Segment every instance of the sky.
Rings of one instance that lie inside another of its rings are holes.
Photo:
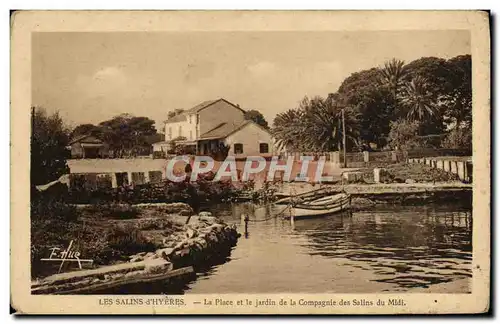
[[[418,58],[431,56],[447,58],[470,53],[470,35],[468,31],[439,30],[435,31],[399,31],[253,32],[165,32],[63,33],[49,32],[32,34],[32,105],[45,108],[49,112],[58,111],[67,124],[73,127],[83,123],[98,123],[123,113],[155,119],[157,129],[161,131],[168,112],[175,109],[188,109],[203,101],[224,98],[246,110],[255,109],[263,113],[270,124],[276,114],[295,107],[304,96],[324,96],[337,91],[342,81],[354,72],[382,65],[387,59],[396,58],[409,62]]]

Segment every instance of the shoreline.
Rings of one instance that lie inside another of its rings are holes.
[[[343,191],[351,195],[352,198],[358,198],[371,200],[375,203],[422,203],[448,201],[457,201],[472,202],[472,184],[466,184],[459,182],[438,182],[434,183],[418,183],[408,184],[404,183],[376,184],[357,184],[335,185],[324,185],[325,188],[330,188],[334,190]],[[284,197],[290,196],[292,190],[294,195],[318,188],[308,183],[291,183],[281,192],[276,194],[277,196]]]
[[[32,282],[31,290],[32,294],[72,294],[85,293],[89,294],[108,293],[114,289],[121,289],[126,286],[158,281],[166,281],[170,284],[175,285],[177,281],[182,281],[196,275],[196,269],[217,262],[217,258],[230,252],[232,247],[236,245],[239,235],[235,225],[229,225],[205,212],[191,217],[189,224],[184,226],[182,230],[177,232],[171,238],[163,237],[163,243],[153,252],[141,252],[128,256],[128,262],[118,262],[108,265],[101,265],[91,269],[69,271],[50,275]]]
[[[111,264],[98,266],[91,270],[70,271],[49,276],[33,282],[32,294],[63,294],[107,292],[127,286],[160,280],[166,281],[171,286],[175,287],[177,283],[196,276],[196,265],[209,265],[211,257],[229,254],[231,249],[237,243],[239,235],[234,225],[230,226],[205,211],[197,215],[192,215],[192,209],[184,203],[174,203],[161,202],[132,204],[122,203],[112,203],[108,208],[120,211],[125,206],[142,210],[138,219],[110,219],[109,223],[124,224],[135,221],[154,222],[167,219],[175,224],[182,224],[172,237],[165,236],[157,230],[142,230],[148,236],[148,240],[156,242],[157,249],[153,252],[140,252],[130,256],[128,262],[118,261]],[[439,182],[435,183],[396,183],[329,185],[321,186],[349,193],[352,197],[351,209],[356,211],[367,210],[378,204],[404,204],[458,201],[465,203],[472,199],[472,185],[459,182]],[[282,186],[287,187],[296,194],[319,188],[319,186],[308,183],[287,183]],[[93,208],[101,208],[95,204],[72,204],[75,208],[85,212],[93,212]],[[159,216],[147,217],[154,211],[159,212]],[[191,215],[189,225],[183,222]],[[275,197],[286,193],[282,192],[271,195]]]
[[[472,196],[473,185],[456,181],[458,182],[415,183],[411,184],[402,183],[356,184],[352,184],[340,185],[336,184],[332,185],[328,184],[322,185],[326,188],[329,188],[340,191],[344,191],[349,194],[354,198],[376,198],[379,200],[393,200],[399,196],[419,196],[426,199],[433,198],[437,199],[444,198],[448,201],[454,195],[461,199],[465,196]],[[311,190],[318,189],[318,186],[303,182],[290,182],[283,185],[286,189],[273,193],[276,198],[289,197],[291,188],[295,195],[303,193]],[[177,205],[184,205],[184,202],[165,202],[137,203],[131,204],[124,202],[110,202],[110,204],[136,207],[169,207]],[[91,208],[97,204],[69,204],[78,208]],[[236,196],[238,202],[243,202],[251,199],[244,196]]]

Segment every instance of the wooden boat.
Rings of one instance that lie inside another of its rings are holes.
[[[314,196],[307,195],[305,197],[290,197],[291,200],[288,201],[290,210],[284,213],[284,218],[290,218],[292,214],[295,219],[309,218],[322,216],[344,211],[349,209],[351,199],[350,195],[344,192],[324,195],[317,198],[313,198]]]
[[[302,201],[307,201],[320,198],[337,193],[342,192],[337,189],[328,188],[322,187],[324,188],[320,188],[313,190],[294,195],[282,193],[274,194],[280,197],[282,197],[273,203],[280,205],[281,204],[290,204],[292,199],[295,201],[299,199],[304,200]]]

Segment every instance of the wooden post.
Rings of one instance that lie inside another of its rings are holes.
[[[117,182],[117,178],[116,173],[112,172],[114,173],[111,173],[111,178],[112,188],[116,188],[118,187]]]
[[[248,225],[249,217],[245,214],[241,214],[241,223],[244,227],[244,230],[245,238],[248,238]]]
[[[345,123],[344,108],[342,108],[342,118],[343,136],[343,148],[344,168],[347,168],[346,153],[346,138],[345,127]]]

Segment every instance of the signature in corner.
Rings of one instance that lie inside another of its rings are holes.
[[[80,252],[72,250],[73,240],[71,240],[67,248],[61,251],[61,248],[54,247],[50,249],[52,251],[49,258],[42,258],[41,261],[61,262],[58,272],[60,272],[65,262],[77,262],[80,269],[82,269],[82,263],[88,263],[92,264],[94,260],[88,259],[80,259]]]

